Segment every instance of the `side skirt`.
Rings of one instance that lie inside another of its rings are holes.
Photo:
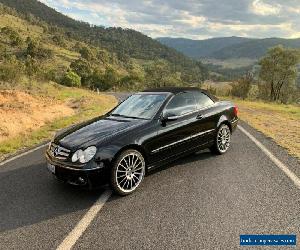
[[[156,169],[164,165],[174,161],[187,155],[197,152],[197,151],[211,147],[213,145],[214,141],[210,141],[201,145],[188,150],[186,150],[177,155],[173,155],[169,157],[154,163],[149,165],[148,164],[147,171],[151,171]]]

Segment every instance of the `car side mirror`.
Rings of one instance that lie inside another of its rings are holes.
[[[168,113],[164,113],[162,116],[162,121],[165,122],[170,121],[174,121],[178,119],[178,116],[174,115],[176,114]]]

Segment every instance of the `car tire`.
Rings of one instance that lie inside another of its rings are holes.
[[[223,154],[225,154],[228,150],[230,146],[231,138],[231,132],[229,126],[226,124],[221,124],[218,128],[217,132],[215,137],[214,144],[210,149],[212,153],[220,155]]]
[[[111,171],[111,178],[110,183],[112,188],[115,193],[119,195],[124,196],[128,195],[134,192],[140,185],[145,175],[145,162],[144,158],[140,152],[136,150],[130,149],[131,150],[126,150],[121,153],[116,159],[113,164]]]

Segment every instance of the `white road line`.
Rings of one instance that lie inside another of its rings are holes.
[[[243,126],[238,125],[238,128],[251,140],[268,156],[275,165],[279,168],[293,181],[296,186],[300,189],[300,180],[298,176],[293,173],[290,169],[277,158],[261,143],[252,135],[242,127]]]
[[[34,148],[30,150],[23,153],[17,155],[2,162],[0,162],[0,166],[6,165],[5,164],[17,159],[21,157],[31,153],[46,146],[47,144],[48,146],[48,142],[44,144]]]
[[[83,217],[77,224],[73,230],[72,230],[58,247],[57,250],[66,250],[71,249],[90,224],[99,212],[111,195],[111,190],[106,190],[97,200]]]

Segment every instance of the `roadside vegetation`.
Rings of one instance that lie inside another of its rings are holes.
[[[300,160],[300,140],[299,142],[300,134],[300,105],[286,104],[281,104],[269,102],[257,101],[242,100],[234,97],[233,102],[237,104],[239,108],[240,118],[259,131],[263,133],[267,136],[271,138],[279,145],[287,149],[290,154],[299,158]]]
[[[297,67],[300,62],[300,55],[299,50],[283,48],[281,45],[273,48],[269,49],[268,53],[259,61],[260,68],[256,73],[249,71],[244,76],[233,82],[225,82],[221,83],[211,82],[207,82],[202,86],[218,96],[222,99],[229,99],[234,101],[239,107],[241,119],[245,121],[253,127],[267,135],[280,145],[288,149],[291,154],[300,158],[300,90],[297,81],[298,76]]]
[[[112,96],[100,94],[87,90],[62,86],[55,83],[40,83],[36,86],[30,85],[30,89],[26,85],[18,86],[13,90],[0,90],[0,114],[2,118],[0,121],[0,159],[23,148],[30,147],[42,142],[51,138],[57,130],[71,125],[103,114],[111,109],[117,104],[117,100]]]

